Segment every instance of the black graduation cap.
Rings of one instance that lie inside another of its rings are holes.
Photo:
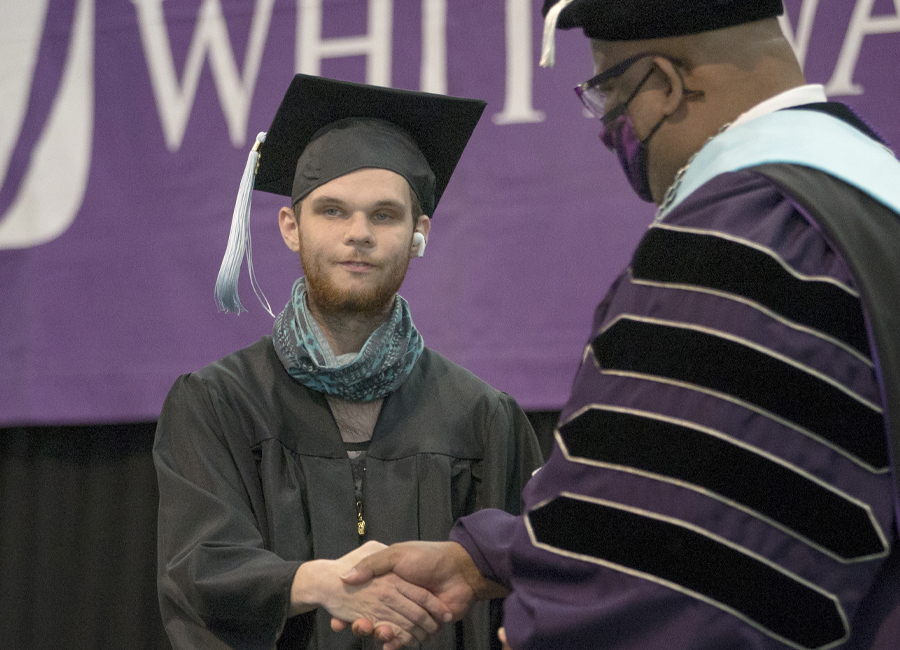
[[[216,299],[219,309],[240,313],[244,309],[239,300],[237,288],[242,259],[246,255],[253,288],[264,307],[272,313],[255,280],[250,245],[249,216],[253,188],[290,197],[293,205],[318,186],[358,169],[373,167],[394,171],[406,179],[419,199],[424,213],[431,216],[486,105],[485,101],[347,82],[297,73],[289,86],[268,132],[260,133],[248,159],[234,211],[228,245],[216,283]]]
[[[289,86],[260,150],[260,163],[256,178],[256,189],[292,197],[294,203],[301,198],[295,190],[298,162],[306,150],[317,140],[324,139],[304,162],[319,167],[323,183],[365,166],[373,166],[390,169],[406,177],[417,191],[414,181],[424,170],[408,167],[419,162],[410,155],[404,135],[410,138],[434,176],[433,197],[418,195],[426,214],[431,216],[486,105],[485,101],[368,85],[297,74]],[[393,140],[388,132],[393,128],[400,129]],[[350,150],[335,150],[336,145],[351,146]],[[371,120],[378,120],[388,123],[380,128]],[[302,187],[307,193],[313,189],[308,182]]]
[[[544,0],[542,12],[545,18],[544,41],[541,66],[553,66],[553,30],[581,27],[587,37],[607,41],[626,41],[689,35],[723,28],[780,15],[783,11],[783,0]]]

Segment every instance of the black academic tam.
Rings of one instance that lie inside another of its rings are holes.
[[[780,15],[783,11],[782,0],[545,0],[542,11],[544,17],[555,8],[559,13],[556,27],[560,29],[582,28],[587,37],[607,41],[642,40],[694,34],[733,26]]]

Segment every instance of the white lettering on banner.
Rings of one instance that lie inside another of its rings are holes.
[[[80,210],[86,189],[91,160],[94,119],[94,55],[95,13],[94,0],[80,0],[75,11],[62,77],[46,123],[31,153],[29,164],[14,200],[4,215],[0,215],[0,249],[28,248],[48,242],[58,237],[70,227]],[[7,29],[24,29],[25,24],[14,23],[0,28],[0,34],[5,34]],[[27,74],[25,83],[32,83],[32,74]],[[26,46],[14,36],[11,42]],[[24,33],[18,33],[18,39],[28,36]]]
[[[301,73],[316,75],[320,74],[321,60],[325,58],[366,55],[366,83],[390,87],[391,76],[392,24],[392,0],[368,0],[368,33],[363,35],[327,38],[322,38],[323,13],[322,0],[297,0],[298,20],[296,47],[296,70]]]
[[[848,30],[832,77],[826,86],[826,92],[830,95],[855,95],[862,94],[863,90],[861,85],[853,83],[852,79],[865,36],[875,34],[880,34],[900,32],[900,0],[893,0],[895,11],[894,16],[872,16],[875,0],[858,0],[853,12]]]
[[[0,187],[5,179],[10,160],[26,116],[43,32],[47,16],[49,0],[36,0],[32,2],[0,2],[0,95],[3,99],[0,103]]]
[[[542,122],[545,118],[545,113],[534,109],[532,105],[533,93],[532,87],[534,64],[532,49],[532,0],[506,0],[505,8],[506,40],[506,67],[505,100],[503,111],[494,115],[492,119],[495,124],[501,125]]]
[[[783,32],[793,49],[802,69],[804,68],[814,21],[820,0],[803,0],[797,21],[796,31],[792,29],[787,10],[778,18]]]
[[[174,152],[180,148],[191,112],[204,61],[208,57],[217,92],[227,123],[232,144],[237,147],[245,146],[249,112],[270,23],[274,0],[257,0],[253,16],[250,36],[244,58],[243,73],[239,73],[219,0],[204,0],[198,12],[195,30],[189,47],[181,84],[178,80],[162,6],[163,0],[131,0],[136,8],[141,37],[167,148]]]
[[[443,94],[447,93],[447,52],[446,29],[447,0],[423,0],[422,9],[422,57],[420,71],[420,87],[421,91]]]

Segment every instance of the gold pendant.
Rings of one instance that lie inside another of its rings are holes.
[[[358,535],[362,536],[365,535],[366,525],[364,520],[362,516],[362,505],[360,501],[357,501],[358,519],[357,525]]]

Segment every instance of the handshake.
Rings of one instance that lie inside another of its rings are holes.
[[[304,563],[297,569],[292,586],[290,617],[323,606],[332,616],[331,628],[338,632],[350,626],[357,636],[373,635],[384,644],[384,650],[395,650],[427,640],[437,632],[441,624],[460,620],[474,600],[504,597],[508,593],[506,588],[483,577],[470,556],[461,545],[454,542],[428,542],[412,541],[389,546],[376,542],[370,542],[336,560],[315,560]]]

